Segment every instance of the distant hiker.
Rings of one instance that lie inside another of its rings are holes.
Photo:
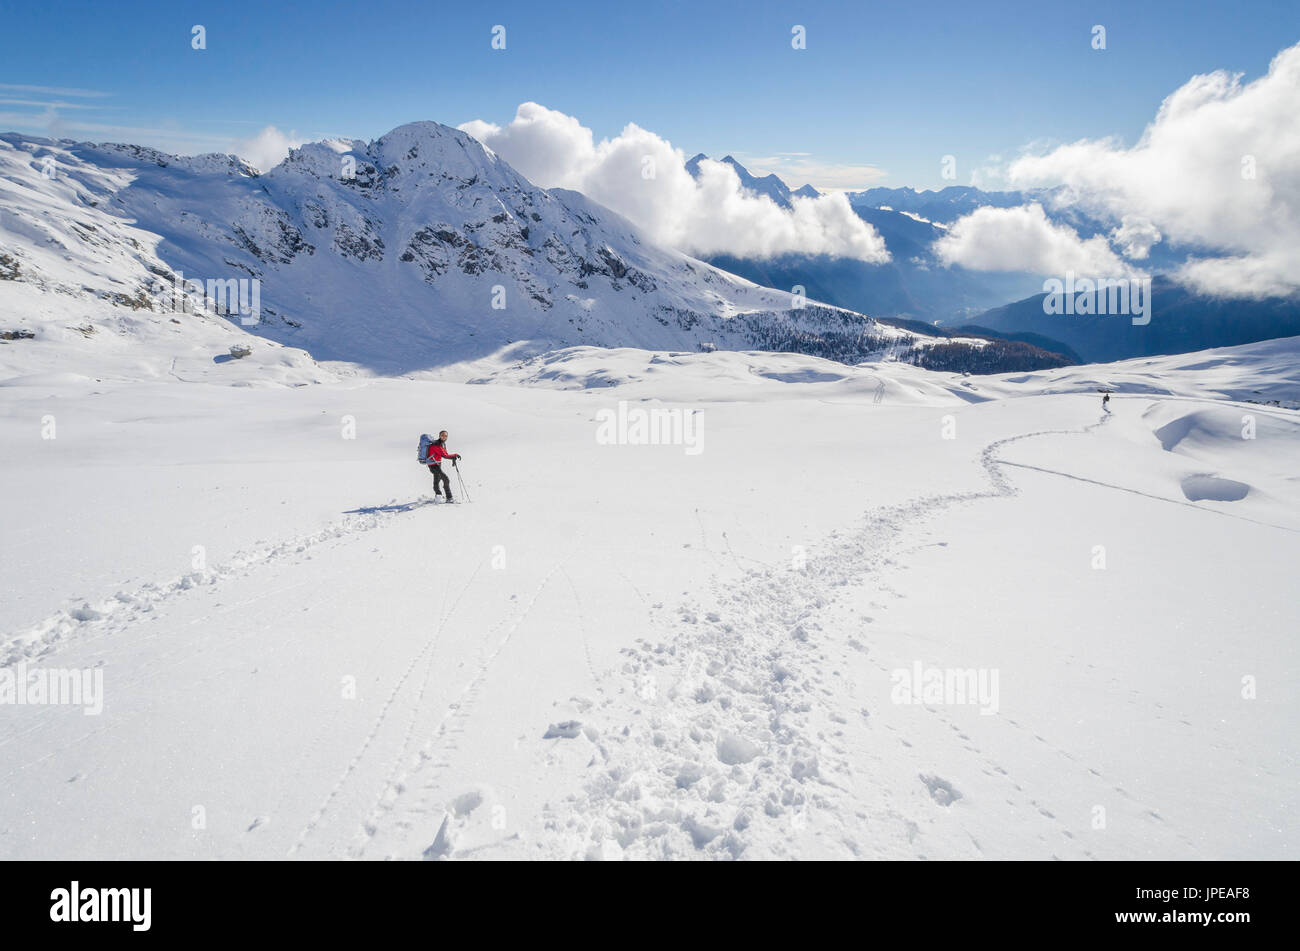
[[[429,471],[433,474],[435,495],[442,495],[445,487],[445,495],[448,502],[453,502],[450,479],[442,469],[441,464],[444,459],[450,459],[454,461],[462,457],[458,454],[452,453],[447,450],[446,443],[448,436],[447,431],[440,431],[438,439],[426,443],[427,435],[421,438],[421,460],[427,463]]]

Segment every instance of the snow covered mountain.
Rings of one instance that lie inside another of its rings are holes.
[[[971,186],[950,186],[939,190],[877,187],[846,195],[851,206],[860,217],[875,224],[880,215],[902,216],[933,229],[931,243],[959,220],[982,208],[1006,209],[1039,203],[1050,222],[1069,228],[1085,240],[1099,236],[1110,237],[1118,222],[1081,202],[1077,193],[1065,186],[1043,187],[1004,191],[986,190]],[[1213,253],[1213,249],[1184,244],[1162,239],[1156,242],[1141,261],[1143,268],[1156,272],[1170,271],[1185,263],[1192,256]],[[980,277],[996,281],[1011,277],[1006,272],[982,272]],[[1024,286],[1022,281],[1006,286]]]
[[[675,350],[708,348],[792,350],[854,361],[921,338],[850,312],[752,284],[680,253],[653,245],[628,221],[572,191],[538,189],[470,136],[432,121],[401,126],[375,141],[334,140],[305,145],[265,174],[230,156],[178,157],[130,145],[91,145],[0,135],[0,232],[5,320],[41,338],[68,322],[67,308],[112,307],[115,318],[129,310],[136,319],[122,334],[168,331],[177,303],[202,315],[217,311],[232,318],[224,323],[325,360],[350,362],[380,373],[404,373],[475,360],[513,346],[518,353],[538,353],[570,345],[627,346]],[[190,302],[174,292],[181,280]]]
[[[877,187],[847,195],[853,208],[879,209],[884,208],[911,215],[943,225],[950,224],[981,207],[1013,207],[1034,200],[1033,194],[1017,191],[987,191],[971,186],[950,186],[939,190]]]
[[[942,264],[931,248],[945,233],[947,221],[960,216],[951,209],[966,210],[1003,200],[1019,205],[1019,193],[988,193],[973,189],[945,189],[942,195],[955,191],[961,195],[940,202],[940,209],[950,209],[933,220],[911,209],[931,207],[919,198],[933,193],[917,193],[910,189],[874,189],[848,195],[853,211],[877,230],[885,241],[892,260],[881,265],[823,255],[786,254],[760,259],[724,254],[708,256],[709,263],[767,287],[803,286],[813,299],[880,317],[956,324],[998,305],[1029,295],[1041,287],[1041,277],[1019,273],[981,273]],[[789,207],[791,198],[818,194],[809,185],[794,191],[775,174],[757,178],[729,155],[720,161],[731,165],[747,189],[766,196],[783,207]],[[686,165],[694,176],[705,155],[696,155]],[[1017,200],[999,198],[1003,195],[1015,195]]]
[[[781,178],[774,174],[769,174],[760,178],[750,173],[748,169],[728,154],[719,161],[730,166],[736,173],[743,187],[751,192],[771,198],[775,203],[784,208],[790,208],[792,197],[811,198],[819,197],[820,193],[808,183],[797,189],[791,189]],[[703,153],[699,153],[686,162],[686,169],[694,177],[698,177],[699,163],[709,157]]]
[[[790,254],[761,259],[711,255],[708,262],[759,284],[776,287],[803,286],[810,297],[833,305],[870,313],[914,330],[935,324],[963,334],[990,333],[1027,339],[1049,352],[1098,363],[1143,355],[1185,353],[1300,334],[1300,299],[1223,300],[1194,292],[1158,275],[1172,271],[1208,249],[1159,241],[1142,264],[1157,275],[1153,284],[1154,308],[1162,316],[1149,327],[1134,327],[1125,322],[1094,318],[1061,319],[1043,312],[1043,275],[1027,272],[976,271],[942,262],[933,249],[953,222],[981,208],[1008,208],[1039,202],[1052,222],[1070,228],[1085,240],[1109,235],[1114,226],[1077,205],[1063,187],[1013,191],[988,191],[968,186],[952,186],[936,191],[907,188],[873,188],[847,196],[855,213],[877,229],[892,257],[886,264],[870,264],[850,259]],[[773,175],[759,180],[737,165],[747,187],[788,203],[789,188]],[[996,371],[990,353],[984,353],[981,372]]]
[[[991,310],[970,322],[973,327],[957,328],[959,332],[982,327],[1001,333],[1031,333],[1063,342],[1086,361],[1099,363],[1145,356],[1185,353],[1300,335],[1300,299],[1270,297],[1257,300],[1228,300],[1197,293],[1158,275],[1151,284],[1150,324],[1136,325],[1125,317],[1101,315],[1063,315],[1046,312],[1042,293]]]

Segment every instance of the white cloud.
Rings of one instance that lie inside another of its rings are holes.
[[[934,249],[944,264],[955,264],[976,270],[1016,270],[1041,274],[1062,275],[1071,271],[1080,276],[1116,278],[1132,274],[1134,270],[1116,255],[1104,237],[1098,236],[1084,240],[1071,228],[1051,222],[1039,203],[1011,208],[980,208],[955,222],[949,231],[935,242]]]
[[[789,211],[769,199],[744,191],[734,170],[722,162],[702,160],[698,182],[685,168],[686,155],[656,134],[629,123],[617,137],[596,142],[592,133],[575,118],[531,102],[520,105],[513,120],[503,127],[476,119],[459,126],[540,186],[575,189],[629,218],[659,242],[696,254],[729,253],[750,258],[794,252],[843,256],[879,263],[890,259],[883,240],[871,225],[857,217],[842,194],[829,195],[814,199],[795,199]]]
[[[1300,291],[1300,122],[1296,122],[1300,93],[1300,48],[1298,44],[1276,55],[1266,75],[1243,85],[1240,76],[1221,71],[1195,76],[1167,98],[1135,147],[1125,148],[1112,140],[1082,140],[1039,155],[1024,156],[1010,165],[1010,179],[1017,187],[1062,184],[1073,187],[1083,205],[1121,223],[1117,239],[1141,255],[1145,242],[1133,243],[1131,221],[1143,221],[1169,241],[1206,248],[1213,257],[1200,257],[1182,269],[1180,277],[1198,290],[1230,296],[1260,296]]]
[[[104,107],[86,103],[74,103],[58,100],[47,101],[43,100],[0,98],[0,104],[13,106],[68,110],[91,110],[102,111]]]
[[[89,89],[18,84],[0,84],[0,90],[8,90],[16,92],[33,93],[44,95],[77,97],[82,98],[102,98],[110,96],[110,92]]]
[[[294,131],[286,134],[269,124],[253,137],[238,143],[230,148],[233,153],[243,158],[259,170],[265,172],[279,164],[286,158],[290,149],[300,146],[303,142]]]
[[[1150,249],[1162,240],[1162,235],[1152,222],[1138,216],[1124,215],[1120,225],[1111,232],[1110,237],[1111,242],[1120,248],[1126,257],[1136,260],[1143,260],[1149,257]]]

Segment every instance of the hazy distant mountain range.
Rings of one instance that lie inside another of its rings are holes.
[[[803,285],[811,297],[883,318],[917,322],[902,326],[936,325],[965,332],[994,332],[1087,361],[1106,361],[1153,354],[1185,352],[1300,334],[1300,299],[1224,300],[1197,294],[1158,276],[1201,250],[1158,243],[1140,264],[1154,274],[1151,323],[1140,327],[1120,318],[1055,317],[1043,312],[1043,279],[1058,276],[1021,272],[981,272],[943,265],[931,247],[954,222],[982,207],[1010,208],[1034,202],[1041,204],[1052,221],[1070,226],[1084,239],[1110,232],[1108,224],[1070,203],[1064,190],[986,191],[968,186],[952,186],[937,191],[902,188],[872,188],[846,196],[856,213],[880,232],[893,260],[879,266],[845,258],[803,255],[753,259],[722,255],[709,256],[710,263],[759,283],[779,288]],[[726,160],[749,188],[787,206],[795,192],[773,174],[758,179],[728,155]],[[704,156],[692,158],[693,169]]]

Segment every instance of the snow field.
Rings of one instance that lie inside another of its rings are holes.
[[[4,707],[0,853],[7,857],[695,858],[842,857],[1286,857],[1296,846],[1286,798],[1297,777],[1286,725],[1295,721],[1295,608],[1286,573],[1297,552],[1294,414],[1198,395],[1117,395],[1105,417],[1094,393],[1040,394],[997,380],[966,381],[882,365],[822,379],[821,361],[733,354],[684,358],[633,353],[605,361],[616,384],[582,389],[360,380],[297,388],[38,380],[0,387],[0,433],[15,459],[0,478],[10,500],[0,564],[18,598],[4,600],[4,661],[103,671],[107,702],[100,718],[70,707]],[[634,407],[685,406],[703,414],[703,448],[598,444],[596,414],[624,400]],[[996,714],[967,703],[896,703],[894,674],[916,665],[999,672]],[[428,473],[412,461],[418,433],[449,429],[475,502],[452,507],[430,500]],[[1239,501],[1188,500],[1185,481],[1198,473],[1251,486]],[[1243,412],[1257,416],[1254,442],[1232,435]],[[41,418],[58,418],[58,439],[40,440]],[[1257,679],[1257,698],[1244,700],[1242,677]],[[677,402],[645,402],[651,387]],[[668,366],[652,383],[632,377]]]

